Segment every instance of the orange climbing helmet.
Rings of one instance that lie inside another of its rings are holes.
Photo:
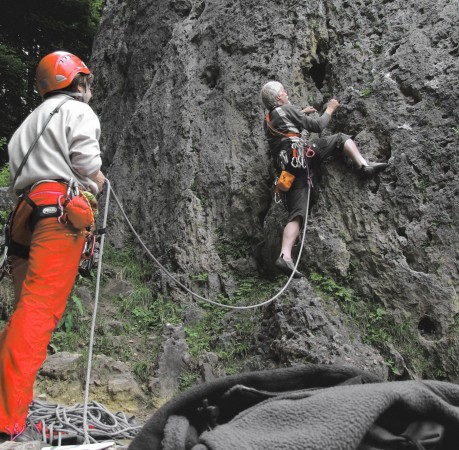
[[[76,74],[81,73],[89,75],[91,73],[89,69],[81,59],[71,53],[63,51],[55,51],[42,58],[37,67],[36,74],[36,78],[38,91],[41,97],[52,91],[64,89],[71,84]]]

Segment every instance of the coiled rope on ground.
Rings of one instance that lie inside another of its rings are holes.
[[[102,405],[94,401],[88,403],[86,417],[88,418],[87,437],[83,426],[84,420],[85,406],[77,403],[73,406],[69,406],[63,407],[59,405],[49,403],[38,400],[34,400],[29,407],[28,421],[35,424],[42,434],[42,442],[49,443],[55,445],[61,445],[70,439],[74,441],[82,443],[83,439],[93,443],[103,440],[126,439],[132,440],[142,426],[133,424],[133,418],[128,418],[125,413],[119,412],[114,414],[109,411]]]

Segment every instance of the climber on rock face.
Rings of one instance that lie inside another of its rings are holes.
[[[364,176],[373,176],[385,169],[388,163],[368,163],[362,155],[351,136],[341,133],[319,138],[308,143],[304,141],[301,134],[303,131],[319,133],[323,131],[329,123],[334,112],[339,106],[339,102],[335,99],[329,100],[325,112],[318,118],[311,118],[310,114],[316,112],[315,108],[309,106],[303,109],[291,104],[287,92],[281,83],[276,81],[270,81],[264,85],[261,91],[261,99],[267,111],[264,123],[264,127],[269,146],[270,152],[281,178],[293,178],[291,185],[283,187],[288,213],[288,222],[284,229],[280,255],[275,264],[277,268],[287,275],[291,275],[294,270],[294,263],[292,257],[292,249],[306,215],[307,196],[309,168],[315,168],[328,157],[341,152],[350,159],[358,172]],[[305,276],[297,270],[293,277],[298,278]]]

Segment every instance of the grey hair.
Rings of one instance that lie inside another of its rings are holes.
[[[271,81],[266,83],[261,90],[261,99],[265,107],[269,110],[273,109],[278,103],[278,97],[282,90],[283,86],[280,82],[276,81]]]

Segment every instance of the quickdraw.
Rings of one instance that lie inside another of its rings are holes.
[[[308,165],[307,160],[315,156],[315,152],[307,142],[302,139],[300,139],[292,143],[292,159],[290,163],[293,168],[299,168],[306,169]]]

